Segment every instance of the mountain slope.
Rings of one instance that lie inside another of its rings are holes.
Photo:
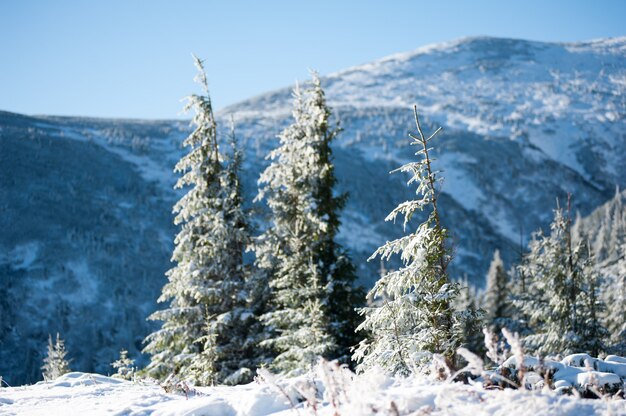
[[[454,277],[466,276],[481,286],[494,249],[500,248],[508,266],[516,260],[520,246],[536,228],[549,224],[556,198],[573,192],[574,209],[586,215],[613,195],[616,184],[625,188],[626,166],[621,159],[626,152],[626,38],[571,44],[557,44],[493,38],[469,38],[397,55],[328,76],[323,81],[331,105],[344,130],[334,148],[340,190],[351,194],[342,218],[341,240],[351,251],[363,283],[371,286],[379,266],[365,261],[377,246],[402,234],[401,226],[382,222],[392,207],[414,195],[401,175],[387,173],[413,157],[406,133],[414,128],[411,106],[416,103],[428,131],[442,124],[444,133],[434,143],[437,168],[444,172],[441,204],[445,225],[451,230],[456,259],[451,270]],[[12,385],[37,380],[48,333],[59,331],[66,340],[76,370],[105,372],[122,346],[136,357],[150,325],[143,320],[153,310],[168,267],[175,229],[171,223],[171,207],[180,194],[171,189],[176,178],[171,169],[183,152],[179,145],[189,129],[186,122],[37,117],[0,112],[0,372]],[[290,122],[291,90],[287,88],[257,97],[221,111],[218,118],[224,128],[234,116],[238,135],[246,149],[244,187],[250,198],[255,194],[256,178],[267,162],[263,158],[276,144],[276,134]]]

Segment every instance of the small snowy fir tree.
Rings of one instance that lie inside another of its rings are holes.
[[[580,318],[580,339],[579,350],[587,352],[594,357],[607,350],[607,342],[610,338],[610,334],[601,319],[606,310],[606,306],[600,297],[600,277],[596,270],[595,264],[590,254],[590,248],[586,247],[585,258],[582,265],[582,271],[584,275],[583,288],[581,292],[581,298],[580,302],[582,306],[579,308]]]
[[[229,271],[231,277],[224,280],[224,293],[230,293],[232,309],[230,313],[223,314],[220,321],[221,331],[210,330],[206,333],[214,336],[218,354],[216,364],[220,374],[218,381],[231,385],[252,382],[254,374],[254,370],[258,365],[257,343],[254,337],[258,320],[254,313],[253,299],[250,292],[255,289],[250,287],[251,273],[250,267],[244,261],[244,252],[250,248],[251,240],[248,218],[249,214],[243,208],[244,202],[242,186],[240,178],[243,160],[243,153],[235,135],[235,123],[231,121],[230,148],[222,178],[222,188],[224,192],[223,209],[226,221],[231,231],[225,242],[225,252],[227,261],[223,259],[225,269]],[[211,341],[205,337],[204,342]]]
[[[359,362],[357,370],[361,371],[378,365],[389,373],[408,374],[416,370],[421,362],[433,353],[442,354],[451,366],[457,348],[460,344],[460,325],[463,317],[453,309],[453,302],[458,294],[458,286],[449,281],[447,270],[450,258],[446,243],[447,232],[441,223],[438,206],[439,182],[438,172],[432,169],[429,142],[441,129],[427,138],[423,134],[417,115],[417,108],[413,109],[419,135],[410,135],[420,150],[416,153],[421,160],[404,165],[396,171],[411,173],[409,184],[416,183],[418,199],[402,203],[391,212],[386,220],[395,220],[397,216],[404,215],[404,228],[417,211],[428,211],[427,219],[410,234],[385,244],[376,251],[370,259],[379,256],[383,259],[388,259],[395,254],[400,254],[403,265],[400,269],[388,273],[378,280],[368,296],[372,298],[384,298],[380,304],[360,309],[366,320],[357,329],[368,331],[371,335],[360,343],[352,358]]]
[[[516,302],[524,316],[528,316],[530,329],[535,333],[525,336],[524,341],[526,350],[543,355],[552,354],[565,355],[575,353],[586,352],[596,357],[603,348],[603,341],[606,336],[606,330],[600,323],[598,318],[603,306],[597,295],[598,287],[593,260],[586,245],[581,241],[574,245],[571,238],[571,220],[563,214],[563,210],[557,207],[549,236],[544,236],[541,232],[535,233],[530,244],[530,250],[519,267],[527,280],[526,292],[520,294]]]
[[[163,321],[162,328],[147,337],[144,351],[151,354],[151,361],[146,370],[147,375],[162,379],[172,374],[197,384],[207,385],[223,381],[245,364],[240,359],[246,345],[245,337],[240,336],[246,332],[246,296],[244,290],[245,268],[243,264],[243,252],[249,239],[245,216],[241,207],[241,196],[237,174],[239,163],[237,148],[230,163],[226,169],[218,145],[216,125],[202,61],[194,57],[199,73],[196,79],[201,85],[205,94],[189,96],[186,108],[196,110],[192,121],[196,128],[182,143],[190,150],[176,165],[175,171],[184,174],[177,182],[176,188],[191,187],[174,207],[175,222],[181,229],[175,240],[175,247],[172,258],[177,265],[166,273],[169,281],[163,288],[159,302],[169,302],[169,307],[152,314],[149,319]]]
[[[461,326],[461,346],[476,354],[480,355],[484,354],[484,337],[482,332],[482,328],[484,323],[484,310],[479,306],[480,302],[481,294],[474,286],[470,284],[466,276],[463,280],[458,295],[454,300],[454,307],[462,317]]]
[[[66,358],[67,354],[64,342],[60,337],[58,332],[54,344],[50,335],[49,337],[47,351],[47,355],[44,359],[44,364],[41,368],[43,371],[43,376],[45,381],[52,381],[65,374],[70,372],[69,362]]]
[[[573,227],[573,241],[588,240],[592,243],[593,254],[598,263],[597,270],[602,275],[601,288],[601,299],[606,305],[610,305],[602,315],[602,320],[610,333],[609,348],[608,352],[619,355],[626,355],[626,197],[626,191],[621,191],[617,188],[615,197],[596,210],[586,218],[578,218]]]
[[[270,227],[256,240],[255,250],[261,285],[264,279],[268,282],[270,306],[261,317],[268,333],[261,346],[273,350],[276,355],[271,366],[277,371],[285,373],[305,369],[315,362],[319,356],[347,358],[349,348],[354,341],[353,335],[358,317],[353,308],[362,298],[362,294],[353,287],[355,276],[354,268],[341,246],[335,241],[340,223],[338,214],[345,201],[345,196],[335,196],[333,189],[336,182],[330,144],[338,132],[329,125],[330,111],[326,104],[318,75],[314,72],[310,86],[303,92],[297,86],[294,92],[293,123],[280,133],[280,146],[268,155],[271,162],[259,179],[260,189],[257,200],[265,199],[271,213]]]
[[[603,284],[603,289],[601,294],[601,298],[605,305],[610,305],[602,315],[603,320],[610,334],[610,353],[622,356],[626,356],[626,242],[619,247],[618,260],[603,269],[607,273],[606,280]]]
[[[126,380],[133,380],[135,373],[134,361],[128,357],[128,351],[123,348],[120,352],[120,358],[112,363],[110,364],[117,372],[111,377]]]
[[[529,321],[529,317],[522,311],[520,299],[528,295],[527,284],[527,279],[524,273],[524,269],[515,264],[508,272],[509,280],[508,290],[509,294],[507,299],[508,303],[506,318],[499,318],[495,325],[501,329],[506,328],[512,333],[516,333],[522,337],[533,333],[528,325]],[[526,253],[520,250],[520,265],[524,260]],[[500,338],[500,331],[496,332],[495,328],[491,328],[493,334],[494,333],[496,338]]]
[[[485,312],[485,319],[488,325],[492,326],[492,332],[499,333],[501,328],[507,326],[506,322],[510,316],[509,303],[510,305],[509,294],[508,279],[499,250],[495,250],[493,258],[486,278],[486,287],[483,299],[482,307]]]

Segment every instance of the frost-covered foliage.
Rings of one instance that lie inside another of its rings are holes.
[[[459,292],[453,303],[455,309],[461,316],[461,346],[474,353],[483,355],[485,351],[484,346],[484,339],[482,329],[484,325],[485,313],[483,305],[481,301],[482,294],[465,278],[459,288]]]
[[[358,371],[378,366],[391,373],[398,374],[410,374],[424,357],[431,353],[443,354],[448,361],[452,361],[460,340],[459,327],[462,317],[453,307],[453,302],[458,294],[458,286],[449,280],[447,270],[450,257],[446,242],[447,232],[442,226],[437,205],[439,192],[437,184],[441,181],[431,164],[429,142],[441,129],[427,138],[422,131],[415,108],[415,120],[419,135],[411,135],[413,142],[419,149],[416,154],[421,160],[406,164],[395,171],[411,174],[408,184],[416,183],[418,199],[404,202],[395,208],[387,217],[387,221],[395,220],[399,214],[403,216],[405,229],[414,212],[428,210],[428,217],[414,232],[381,246],[369,259],[380,256],[385,261],[393,255],[399,254],[403,264],[399,269],[388,273],[380,278],[367,296],[373,299],[380,298],[380,303],[359,310],[365,319],[357,330],[369,332],[367,338],[360,343],[353,356],[358,363]]]
[[[626,191],[617,191],[615,197],[597,209],[586,218],[578,218],[573,227],[573,232],[575,239],[586,239],[592,242],[592,249],[598,261],[597,269],[603,278],[601,285],[601,298],[608,307],[602,317],[611,335],[609,343],[611,352],[621,355],[626,355],[626,198]]]
[[[120,352],[120,356],[118,360],[114,361],[111,365],[117,372],[111,377],[126,380],[131,380],[134,378],[136,369],[134,366],[134,360],[128,357],[128,351],[123,348]]]
[[[279,137],[281,145],[269,154],[270,164],[260,176],[258,200],[265,199],[272,215],[267,230],[258,238],[255,246],[256,260],[260,275],[259,282],[268,281],[271,294],[265,294],[271,303],[261,318],[267,330],[267,338],[260,345],[274,350],[275,356],[272,365],[276,371],[285,372],[307,368],[316,361],[318,356],[345,358],[352,343],[357,316],[353,309],[362,297],[359,291],[353,288],[355,277],[354,267],[343,249],[336,241],[339,225],[339,212],[345,203],[345,195],[334,195],[333,189],[336,182],[330,144],[340,130],[329,125],[330,110],[327,106],[318,75],[313,72],[311,84],[303,91],[297,87],[294,92],[293,123],[283,130]]]
[[[562,209],[556,207],[550,235],[545,235],[540,231],[535,233],[527,254],[519,268],[526,279],[526,291],[520,294],[516,302],[524,315],[528,317],[530,327],[534,333],[524,337],[524,344],[529,351],[544,355],[549,354],[568,354],[583,351],[596,355],[604,349],[604,341],[608,333],[599,320],[604,306],[598,296],[598,277],[591,254],[583,241],[572,243],[570,217],[565,217]]]
[[[501,327],[505,327],[511,312],[509,297],[511,293],[509,289],[508,278],[499,250],[495,250],[493,258],[486,278],[486,286],[481,307],[485,312],[485,319],[488,324],[494,327],[497,333]]]
[[[69,362],[66,357],[67,353],[64,342],[60,337],[59,333],[57,333],[55,342],[53,343],[51,335],[49,335],[47,350],[47,354],[44,360],[44,364],[41,368],[43,371],[42,375],[46,381],[52,381],[65,374],[70,372]]]
[[[606,269],[608,283],[605,282],[602,293],[606,305],[610,305],[607,309],[605,316],[605,320],[607,328],[610,332],[611,336],[610,342],[611,346],[611,352],[619,355],[626,356],[626,241],[621,246],[619,258],[616,263]]]
[[[242,366],[246,366],[246,355],[249,351],[246,334],[249,314],[246,309],[246,296],[244,290],[245,269],[243,265],[243,252],[249,239],[245,216],[242,210],[241,194],[237,173],[241,161],[237,148],[233,149],[233,156],[227,165],[219,149],[215,120],[202,61],[195,58],[199,73],[196,79],[204,90],[205,95],[191,95],[185,108],[196,110],[192,121],[196,128],[182,143],[190,150],[176,165],[175,171],[183,174],[176,184],[177,188],[191,187],[188,192],[174,205],[175,222],[182,227],[175,240],[175,248],[171,259],[177,264],[167,272],[168,282],[163,288],[159,302],[170,302],[168,307],[152,314],[149,319],[163,321],[162,328],[148,336],[145,351],[153,356],[146,371],[149,376],[162,379],[172,373],[198,384],[205,385],[223,381]]]

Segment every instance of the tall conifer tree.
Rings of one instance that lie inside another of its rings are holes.
[[[258,238],[255,249],[259,271],[265,276],[271,289],[269,310],[262,317],[269,336],[261,345],[275,350],[274,369],[284,373],[310,366],[318,356],[347,358],[349,348],[354,342],[353,334],[358,317],[353,308],[362,299],[361,292],[354,288],[355,270],[344,249],[335,241],[340,224],[339,213],[345,202],[345,195],[336,195],[334,189],[336,182],[330,144],[340,130],[330,125],[330,113],[318,75],[313,72],[311,84],[302,92],[298,86],[294,92],[293,123],[280,133],[280,146],[267,157],[272,161],[259,178],[260,190],[257,199],[265,199],[271,212],[270,227]]]
[[[582,241],[573,244],[570,218],[565,216],[562,209],[556,208],[550,234],[545,236],[540,232],[536,233],[530,244],[530,250],[519,267],[527,280],[527,291],[520,294],[516,303],[524,316],[528,316],[530,329],[534,332],[524,338],[525,347],[529,350],[541,354],[570,354],[580,352],[587,352],[596,356],[602,350],[607,332],[598,319],[604,306],[597,295],[598,287],[597,278],[592,257],[587,245]]]
[[[163,321],[162,328],[147,337],[145,351],[152,356],[146,373],[157,378],[163,378],[172,373],[197,384],[206,385],[224,381],[240,368],[243,358],[239,352],[245,343],[245,315],[244,269],[242,255],[249,238],[245,217],[242,210],[237,170],[239,166],[239,157],[236,149],[233,158],[226,167],[218,145],[216,125],[202,61],[194,57],[199,72],[196,78],[203,89],[204,95],[191,95],[185,108],[196,110],[192,121],[196,128],[182,143],[190,150],[176,165],[175,171],[183,174],[175,187],[191,189],[174,205],[175,224],[182,226],[175,240],[175,248],[171,259],[177,264],[167,272],[168,282],[163,288],[159,302],[170,302],[168,307],[152,314],[149,319]]]
[[[494,253],[486,279],[486,287],[483,299],[482,307],[485,312],[485,319],[488,324],[492,326],[493,332],[500,333],[501,327],[509,327],[508,323],[511,314],[509,296],[510,296],[509,289],[508,278],[498,249]]]
[[[604,284],[603,298],[606,305],[611,305],[606,310],[604,314],[607,329],[610,331],[611,353],[626,356],[626,241],[618,248],[619,258],[615,264],[611,267],[611,275]]]
[[[453,303],[456,311],[461,315],[462,321],[460,327],[461,339],[461,346],[476,354],[484,354],[484,338],[482,330],[484,323],[484,311],[480,306],[480,299],[482,294],[474,286],[470,284],[466,275],[459,288],[459,292]]]
[[[395,254],[400,254],[403,265],[400,269],[388,273],[378,280],[368,297],[382,299],[381,304],[361,309],[365,319],[358,329],[368,331],[371,335],[361,342],[353,357],[359,362],[358,369],[363,370],[375,366],[379,366],[391,373],[410,374],[429,353],[443,354],[451,364],[460,343],[462,316],[455,311],[452,303],[458,294],[458,286],[450,282],[447,271],[450,257],[446,244],[447,232],[441,222],[438,205],[440,175],[432,167],[430,140],[442,129],[427,137],[423,134],[415,107],[414,112],[418,135],[410,135],[419,149],[416,154],[420,157],[420,161],[408,163],[395,171],[410,173],[409,184],[416,183],[418,199],[402,203],[389,214],[386,220],[394,220],[400,215],[404,216],[404,228],[417,211],[428,211],[427,219],[408,235],[387,243],[378,249],[370,259],[379,256],[383,259],[388,259]]]

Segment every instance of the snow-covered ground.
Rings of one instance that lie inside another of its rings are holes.
[[[557,394],[549,390],[530,391],[524,390],[485,390],[481,383],[469,384],[435,381],[423,376],[404,378],[393,378],[375,371],[356,376],[349,371],[330,364],[319,365],[314,374],[281,380],[263,371],[255,383],[232,387],[223,386],[192,389],[187,395],[182,391],[168,393],[156,383],[124,381],[99,375],[75,372],[67,374],[52,382],[41,382],[31,386],[0,389],[0,414],[5,415],[193,415],[251,415],[446,415],[572,415],[626,415],[626,400],[606,398],[595,400]]]

